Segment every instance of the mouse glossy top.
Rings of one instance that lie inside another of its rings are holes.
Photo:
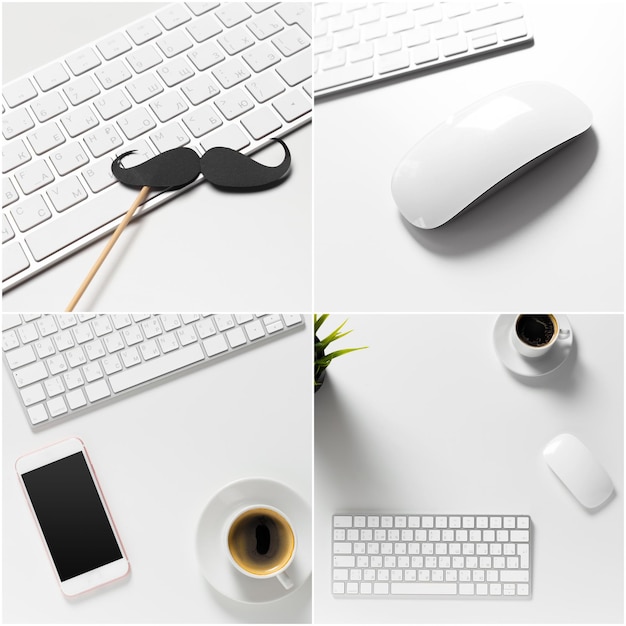
[[[583,506],[590,509],[600,506],[613,493],[613,486],[611,478],[585,445],[577,438],[570,434],[561,434],[551,440],[544,450],[544,458],[550,467]]]
[[[577,97],[557,85],[541,82],[527,82],[510,87],[488,96],[453,115],[420,140],[399,163],[392,177],[392,193],[399,210],[409,222],[421,228],[430,229],[441,226],[520,169],[587,130],[591,125],[591,111]]]

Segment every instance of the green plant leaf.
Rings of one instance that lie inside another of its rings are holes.
[[[316,359],[314,363],[317,365],[321,365],[327,368],[331,361],[336,358],[345,354],[356,351],[365,349],[369,346],[362,346],[364,347],[352,348],[348,348],[335,351],[318,359]]]
[[[331,343],[347,335],[353,331],[347,331],[342,333],[341,330],[346,323],[348,321],[344,319],[344,322],[327,336],[327,337],[319,340],[319,342],[324,349]]]
[[[323,314],[319,316],[319,318],[317,314],[314,315],[314,330],[316,334],[317,332],[323,323],[329,316],[329,314]]]
[[[314,347],[315,385],[318,386],[322,383],[317,382],[317,378],[321,375],[334,359],[338,357],[354,351],[366,349],[367,346],[355,348],[347,348],[334,351],[328,354],[324,354],[325,350],[331,343],[340,339],[350,334],[352,330],[341,332],[348,320],[345,320],[325,338],[320,339],[317,333],[324,322],[329,316],[329,314],[323,314],[319,315],[315,314],[314,317],[315,336]]]

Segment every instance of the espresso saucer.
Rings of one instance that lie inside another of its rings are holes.
[[[311,507],[298,494],[284,484],[266,478],[249,478],[236,481],[227,485],[210,500],[200,516],[196,536],[196,553],[202,573],[210,584],[219,592],[230,599],[246,603],[263,603],[276,601],[294,592],[306,582],[312,571],[312,546]],[[295,585],[287,590],[275,577],[265,580],[253,579],[235,569],[229,559],[223,536],[224,525],[239,509],[258,504],[269,504],[282,511],[290,520],[296,533],[297,545],[295,557],[286,572]]]
[[[558,314],[558,320],[561,328],[569,331],[569,335],[565,338],[557,340],[553,347],[543,356],[532,358],[522,356],[514,346],[511,337],[511,331],[517,315],[513,314],[503,314],[498,317],[494,329],[494,343],[496,351],[504,366],[512,372],[523,377],[538,377],[546,375],[560,367],[567,359],[571,352],[573,344],[573,332],[568,318],[564,315]]]

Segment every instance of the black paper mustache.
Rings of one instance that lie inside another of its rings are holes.
[[[181,147],[166,151],[134,167],[124,168],[121,162],[123,158],[134,151],[127,152],[117,157],[113,162],[111,168],[113,175],[121,182],[129,186],[142,187],[146,186],[156,189],[178,189],[192,183],[201,172],[206,180],[217,187],[228,190],[248,190],[253,191],[265,189],[279,183],[289,170],[291,163],[291,155],[285,143],[279,139],[273,139],[283,146],[285,153],[282,163],[276,166],[266,166],[230,148],[220,147],[211,148],[201,158],[193,149]]]

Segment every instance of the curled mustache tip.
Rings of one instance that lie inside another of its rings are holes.
[[[289,171],[291,163],[291,156],[288,147],[282,140],[276,138],[272,139],[282,145],[285,154],[282,162],[276,166],[266,166],[239,152],[225,147],[215,147],[206,152],[200,159],[201,172],[206,180],[217,187],[228,190],[244,190],[255,191],[269,188],[279,183]]]
[[[122,163],[122,159],[129,155],[134,154],[138,151],[135,150],[131,150],[118,155],[114,161],[118,162],[118,163],[121,168],[126,169],[124,165]]]

